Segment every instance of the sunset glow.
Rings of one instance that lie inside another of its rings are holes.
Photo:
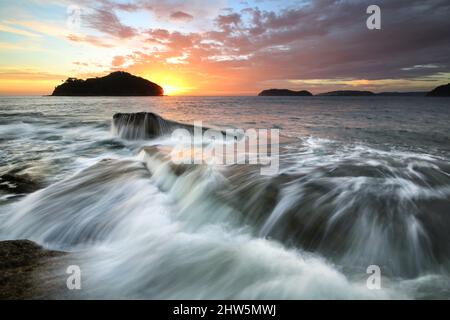
[[[218,1],[130,1],[126,3],[119,1],[73,1],[49,2],[25,1],[2,3],[0,18],[0,95],[31,94],[50,94],[54,87],[69,77],[85,78],[105,75],[112,71],[123,70],[146,78],[163,86],[167,95],[255,95],[262,89],[276,87],[298,90],[305,89],[315,93],[330,90],[356,89],[378,91],[425,91],[448,81],[450,73],[447,58],[450,54],[440,45],[446,39],[440,39],[446,32],[436,32],[433,26],[448,29],[448,20],[418,12],[416,16],[403,16],[402,9],[383,0],[383,30],[389,30],[389,38],[384,33],[366,29],[366,2],[304,1]],[[430,40],[426,48],[415,48],[417,34]],[[404,25],[409,23],[410,28],[398,28],[400,22]],[[427,5],[422,5],[419,10],[428,11]],[[425,50],[419,55],[415,54],[416,50]]]
[[[167,95],[174,95],[181,94],[182,90],[169,84],[164,84],[160,85],[164,88],[164,94]]]
[[[142,74],[143,77],[152,81],[158,84],[164,88],[164,94],[169,96],[178,95],[182,95],[190,92],[192,88],[188,87],[184,80],[176,76],[170,74],[166,74],[163,72],[155,73],[151,72]]]

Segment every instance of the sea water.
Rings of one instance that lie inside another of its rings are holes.
[[[444,98],[397,97],[28,97],[0,97],[0,239],[30,239],[48,248],[71,252],[78,258],[84,279],[80,297],[175,299],[309,299],[450,298],[450,102]],[[278,174],[265,176],[253,165],[223,165],[205,164],[178,169],[163,150],[173,148],[175,143],[169,134],[145,139],[132,139],[120,135],[112,123],[113,114],[143,112],[154,112],[168,120],[189,124],[199,121],[213,129],[278,129],[280,133],[280,160]],[[382,278],[380,290],[367,287],[368,266],[379,266]]]

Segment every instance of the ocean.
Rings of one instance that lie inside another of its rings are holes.
[[[395,97],[0,97],[0,240],[29,239],[47,248],[69,252],[79,264],[83,274],[83,289],[76,293],[78,298],[219,299],[406,299],[450,298],[450,101],[445,98]],[[204,126],[220,130],[229,128],[252,129],[278,129],[280,136],[279,168],[275,175],[262,175],[256,164],[221,164],[175,165],[167,154],[177,143],[170,134],[171,122],[165,122],[166,133],[150,138],[124,136],[112,121],[114,113],[152,112],[168,120],[190,125],[201,120]],[[382,280],[379,289],[367,285],[370,266],[379,268]]]

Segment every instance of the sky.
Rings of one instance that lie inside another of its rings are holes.
[[[203,0],[26,0],[0,0],[0,95],[19,95],[50,94],[54,87],[69,77],[87,78],[105,75],[113,71],[122,70],[141,76],[162,85],[168,95],[255,95],[263,89],[274,88],[286,88],[296,90],[308,90],[314,93],[336,90],[406,91],[427,91],[439,85],[450,82],[450,0],[361,0],[255,0],[251,1]],[[381,30],[369,30],[365,23],[370,15],[366,11],[370,4],[377,4],[381,10]]]

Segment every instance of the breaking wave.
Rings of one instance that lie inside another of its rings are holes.
[[[2,207],[0,234],[9,239],[27,238],[51,248],[69,251],[77,257],[87,281],[80,297],[179,299],[330,299],[440,297],[449,293],[450,225],[450,166],[445,160],[430,155],[380,150],[361,145],[338,145],[333,141],[308,137],[300,141],[295,147],[287,146],[281,155],[281,170],[278,175],[270,177],[259,176],[257,168],[247,165],[216,166],[212,165],[175,165],[167,154],[174,142],[158,139],[175,128],[186,126],[149,114],[114,115],[112,131],[124,140],[120,144],[125,146],[128,140],[147,140],[133,157],[106,158],[77,172],[73,175],[28,195],[19,201]],[[380,265],[384,285],[382,290],[368,290],[365,282],[368,265]],[[435,287],[424,294],[422,288]]]

